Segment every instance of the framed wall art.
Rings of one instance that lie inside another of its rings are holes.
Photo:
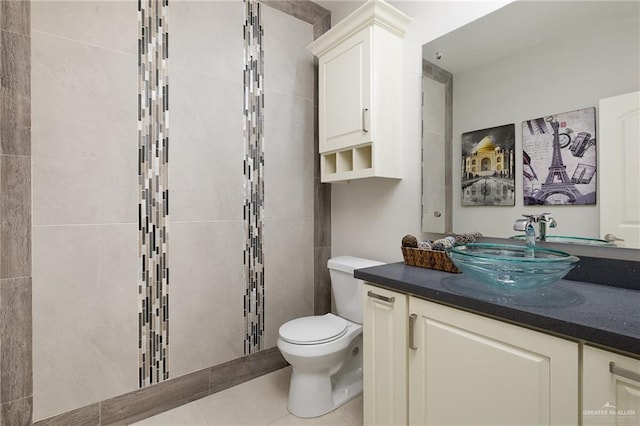
[[[515,124],[506,125],[463,133],[461,137],[462,147],[462,177],[461,182],[462,206],[515,206],[515,172],[514,161],[515,139]]]
[[[591,107],[574,111],[523,121],[522,130],[523,160],[523,185],[524,205],[596,205],[596,179],[595,108]]]

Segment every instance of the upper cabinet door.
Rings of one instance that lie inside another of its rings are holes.
[[[640,125],[640,91],[599,100],[600,133],[598,143],[599,167],[600,229],[601,237],[606,239],[607,234],[617,237],[621,241],[614,241],[619,247],[632,248],[640,248],[640,203],[638,195],[640,191]]]
[[[319,61],[321,81],[319,85],[320,90],[319,97],[319,124],[320,152],[331,151],[342,147],[363,144],[371,141],[373,137],[370,126],[371,90],[371,30],[370,26],[359,32],[325,55],[321,57]]]

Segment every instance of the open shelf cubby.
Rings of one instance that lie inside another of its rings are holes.
[[[354,149],[353,160],[353,169],[358,170],[371,169],[373,165],[372,152],[372,145],[366,145],[364,146],[357,147]]]
[[[322,157],[324,164],[324,173],[327,174],[335,174],[337,170],[337,168],[336,153],[332,153],[328,154],[323,154]]]
[[[339,151],[337,153],[338,162],[337,160],[337,172],[339,173],[353,171],[353,152],[352,148],[347,150]]]
[[[339,176],[349,179],[352,178],[363,177],[372,173],[373,165],[373,149],[371,144],[353,147],[321,154],[322,168],[324,180],[340,180]],[[364,176],[361,172],[365,172]]]

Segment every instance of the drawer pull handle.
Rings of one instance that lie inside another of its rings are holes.
[[[610,373],[623,377],[636,382],[640,382],[640,373],[623,368],[622,367],[616,366],[614,362],[609,362],[609,369]]]
[[[418,349],[415,345],[414,336],[415,325],[417,318],[417,314],[411,314],[409,317],[409,349],[413,350],[417,350]]]
[[[394,303],[395,299],[395,297],[389,297],[377,294],[371,291],[368,291],[367,295],[372,298],[380,300],[386,302],[390,303]]]
[[[362,128],[363,132],[368,132],[367,117],[368,112],[368,108],[363,108],[362,111]]]

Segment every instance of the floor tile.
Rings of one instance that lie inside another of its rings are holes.
[[[286,406],[291,369],[288,367],[260,377],[202,399],[197,402],[208,421],[210,425],[267,425],[289,414]]]
[[[195,401],[138,422],[134,425],[163,426],[208,426],[209,424],[207,420],[196,401]]]
[[[363,397],[364,396],[360,395],[345,404],[337,409],[335,413],[348,424],[352,426],[356,426],[363,425]]]
[[[299,425],[329,426],[349,426],[349,424],[343,419],[338,416],[335,411],[319,417],[303,419],[290,414],[270,424],[270,426]]]
[[[357,397],[335,410],[323,416],[307,419],[299,418],[289,414],[286,408],[291,370],[291,366],[276,371],[209,396],[139,422],[134,425],[169,426],[225,426],[236,425],[275,426],[298,425],[333,426],[358,426],[363,424],[362,413],[362,396]]]

